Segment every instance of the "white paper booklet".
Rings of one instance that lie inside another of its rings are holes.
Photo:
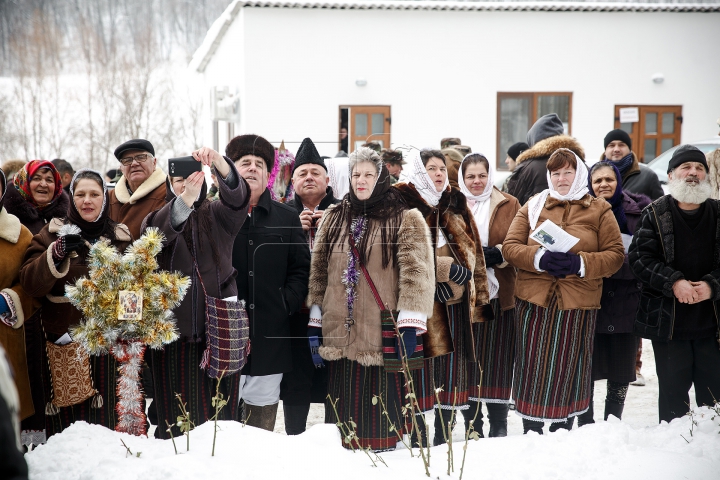
[[[529,236],[548,250],[552,252],[560,252],[564,253],[568,251],[579,242],[579,238],[573,236],[564,231],[550,220],[546,220]]]

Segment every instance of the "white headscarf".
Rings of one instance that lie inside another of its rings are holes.
[[[437,191],[434,181],[430,177],[422,162],[420,151],[415,149],[410,152],[408,164],[407,182],[413,184],[426,203],[434,207],[438,204],[443,193],[447,188],[449,184],[449,180],[446,175],[445,184],[440,192]]]
[[[588,171],[584,162],[571,150],[564,148],[556,150],[565,150],[571,153],[575,156],[577,165],[575,177],[569,191],[566,195],[562,195],[557,192],[552,185],[550,171],[547,171],[547,181],[549,188],[544,190],[532,198],[528,202],[528,213],[531,231],[535,229],[541,212],[544,207],[548,196],[550,196],[558,200],[565,201],[579,200],[589,193],[588,184]]]
[[[447,176],[444,184],[442,190],[438,192],[434,182],[430,177],[422,161],[419,150],[413,149],[409,154],[407,182],[413,184],[420,195],[428,204],[434,207],[437,206],[443,193],[447,188],[449,184],[449,180]],[[447,242],[440,228],[437,233],[437,243],[436,248],[442,248]]]
[[[494,186],[495,167],[488,162],[489,167],[487,181],[484,191],[479,195],[473,195],[465,184],[463,169],[463,165],[466,159],[472,155],[481,155],[486,158],[484,154],[478,154],[472,153],[465,156],[460,166],[458,174],[458,182],[461,192],[465,195],[468,200],[469,206],[478,229],[482,246],[488,247],[490,212],[491,197]],[[490,298],[497,298],[499,290],[499,283],[494,273],[494,268],[486,268]]]
[[[73,202],[73,207],[77,209],[77,208],[74,204],[74,189],[77,176],[82,173],[89,172],[93,173],[99,177],[103,191],[103,203],[99,213],[96,219],[92,221],[93,223],[98,221],[101,218],[106,207],[107,198],[108,194],[107,189],[107,184],[103,175],[99,172],[95,170],[88,168],[84,168],[75,172],[71,181],[70,186],[70,201]]]

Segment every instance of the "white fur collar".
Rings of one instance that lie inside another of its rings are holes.
[[[17,217],[8,213],[4,207],[0,211],[0,238],[4,239],[13,244],[16,244],[19,238],[21,230],[21,223]]]
[[[166,174],[158,166],[156,169],[140,186],[137,191],[133,192],[131,196],[127,184],[127,179],[123,176],[117,183],[115,187],[115,196],[118,201],[123,204],[134,204],[139,200],[143,198],[160,186],[166,183]]]

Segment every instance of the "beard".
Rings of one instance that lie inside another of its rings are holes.
[[[694,177],[686,177],[686,179],[673,179],[668,182],[668,188],[671,196],[679,202],[693,204],[701,204],[711,197],[713,192],[712,187],[708,179],[700,180],[696,183],[685,181]]]

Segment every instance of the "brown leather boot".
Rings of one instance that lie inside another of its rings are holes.
[[[278,403],[266,406],[256,406],[245,403],[244,406],[244,418],[247,425],[273,432],[277,414]]]

